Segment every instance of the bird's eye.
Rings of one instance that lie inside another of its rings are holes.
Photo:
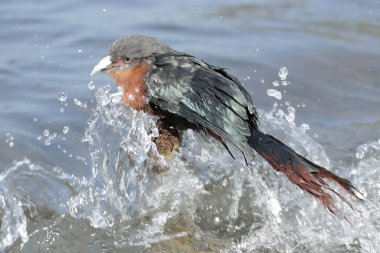
[[[133,60],[131,58],[127,56],[128,57],[124,57],[124,59],[126,63],[129,63]]]

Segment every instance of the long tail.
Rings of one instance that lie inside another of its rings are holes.
[[[297,153],[283,143],[272,136],[263,133],[258,130],[254,130],[249,140],[249,145],[266,160],[267,160],[274,169],[283,173],[287,176],[290,181],[297,185],[302,189],[309,192],[322,202],[324,206],[328,208],[332,212],[336,214],[337,210],[332,197],[327,190],[334,193],[343,201],[352,208],[353,208],[352,204],[344,197],[330,186],[326,181],[329,180],[336,183],[348,193],[353,196],[360,199],[357,193],[359,193],[349,180],[342,178],[322,167],[310,161]]]

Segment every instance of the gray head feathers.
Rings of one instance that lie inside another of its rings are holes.
[[[156,39],[151,37],[147,37],[142,35],[132,35],[118,39],[111,45],[109,49],[109,53],[111,56],[112,60],[116,61],[121,58],[128,57],[137,59],[150,56],[156,54],[162,54],[175,51],[168,46],[161,43]]]

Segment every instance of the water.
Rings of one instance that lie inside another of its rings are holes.
[[[211,251],[242,252],[377,252],[380,247],[379,185],[380,149],[380,93],[379,48],[380,7],[377,1],[309,1],[301,3],[290,1],[228,1],[157,2],[153,1],[116,1],[112,3],[65,1],[4,1],[0,9],[1,41],[0,81],[2,89],[0,107],[0,252],[182,252]],[[150,138],[156,134],[155,118],[131,110],[120,103],[120,93],[106,76],[88,77],[92,67],[105,55],[108,44],[118,37],[134,33],[141,33],[157,37],[175,48],[198,56],[213,64],[226,67],[244,83],[259,109],[262,129],[276,136],[309,158],[352,180],[366,198],[364,203],[354,201],[356,212],[343,207],[339,217],[333,216],[311,197],[303,193],[258,158],[248,168],[237,152],[237,160],[231,159],[222,146],[191,131],[186,132],[184,145],[178,154],[166,160],[158,155]],[[281,101],[267,94],[268,89],[277,94],[281,94]]]

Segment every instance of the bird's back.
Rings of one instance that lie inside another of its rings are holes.
[[[176,54],[171,53],[158,56],[154,58],[152,68],[145,80],[147,87],[148,95],[151,99],[151,103],[171,113],[178,115],[191,122],[202,126],[211,131],[225,141],[233,144],[246,154],[252,154],[252,149],[247,146],[247,140],[251,134],[252,128],[256,128],[256,121],[257,117],[249,94],[237,79],[227,73],[224,69],[215,67],[207,64],[200,60],[192,56],[178,53]]]

